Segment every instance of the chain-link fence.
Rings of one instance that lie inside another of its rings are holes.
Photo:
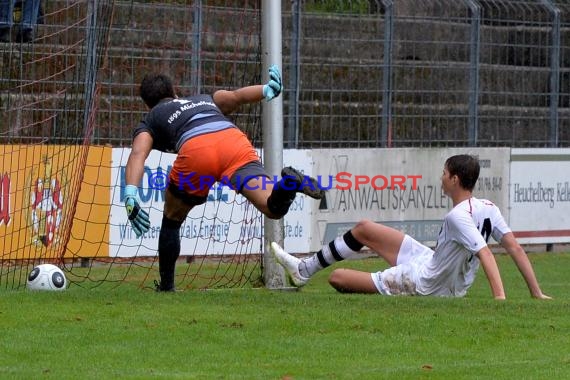
[[[293,1],[290,11],[290,31],[286,31],[289,82],[286,142],[292,147],[385,146],[493,146],[547,147],[569,146],[569,126],[570,57],[568,53],[570,30],[570,2],[542,0],[530,1],[502,0],[362,1],[342,2],[333,13],[331,1]]]
[[[570,146],[570,0],[344,0],[282,0],[282,10],[285,146],[291,148],[441,146],[484,146],[557,147]],[[98,75],[97,116],[93,144],[131,145],[131,129],[146,111],[136,92],[142,76],[148,70],[162,70],[174,76],[184,94],[232,87],[259,81],[261,76],[260,1],[234,0],[179,0],[175,1],[113,1],[114,17],[109,36],[108,54]],[[67,0],[45,2],[45,25],[41,25],[34,48],[4,44],[3,72],[18,77],[2,79],[2,115],[13,115],[9,100],[13,82],[17,85],[30,73],[42,72],[44,59],[40,57],[18,68],[12,57],[51,51],[50,46],[66,43],[49,37],[65,27],[66,35],[85,32],[68,19],[54,17],[57,10],[75,3]],[[19,133],[17,142],[24,143],[33,136],[44,135],[41,122],[30,122],[35,128],[15,127],[11,124],[27,119],[18,115],[0,119],[0,140],[4,143],[15,142],[13,130],[30,131],[27,135]],[[260,136],[256,112],[240,124],[257,142]],[[23,92],[36,87],[18,86],[18,99],[28,99]],[[56,143],[48,132],[40,141]],[[42,92],[31,94],[34,99],[50,96]],[[35,102],[33,112],[42,112]]]

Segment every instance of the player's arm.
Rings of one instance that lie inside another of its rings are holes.
[[[213,95],[214,102],[222,112],[224,114],[230,114],[240,107],[240,105],[258,102],[264,98],[263,93],[263,85],[254,85],[237,89],[232,91],[226,90],[218,90]]]
[[[129,156],[125,170],[125,179],[127,185],[131,185],[138,186],[142,179],[144,172],[144,164],[146,159],[152,149],[153,139],[149,132],[142,132],[137,134],[133,141],[131,152]]]
[[[144,163],[152,149],[153,139],[149,132],[141,132],[133,139],[132,149],[127,162],[125,175],[126,183],[124,191],[124,202],[128,218],[135,234],[139,238],[150,229],[150,223],[149,214],[140,207],[140,202],[138,194],[138,186],[142,179],[144,172]]]
[[[506,250],[513,260],[524,279],[528,287],[532,297],[540,299],[550,299],[552,298],[542,293],[534,272],[532,265],[529,260],[527,254],[517,241],[512,232],[504,234],[500,241],[501,246]]]
[[[451,211],[446,217],[450,236],[454,237],[458,243],[462,245],[468,252],[476,252],[475,254],[479,259],[488,280],[493,295],[495,299],[506,299],[505,294],[499,270],[494,256],[487,244],[481,233],[468,213],[459,211],[455,212]]]
[[[279,95],[282,90],[281,74],[277,66],[274,65],[269,68],[269,80],[267,84],[263,85],[255,85],[243,87],[233,91],[227,90],[218,90],[213,95],[214,102],[222,112],[224,114],[229,114],[233,112],[242,105],[258,102],[264,99],[271,100]]]
[[[498,267],[494,256],[490,249],[486,246],[476,252],[488,280],[493,295],[495,299],[501,299],[501,300],[506,298],[502,281]]]

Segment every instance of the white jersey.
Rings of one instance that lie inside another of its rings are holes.
[[[498,207],[488,200],[472,197],[458,204],[445,216],[443,224],[439,234],[437,244],[432,255],[417,268],[416,289],[417,293],[424,295],[463,296],[474,281],[475,274],[479,266],[479,259],[475,254],[485,247],[490,236],[499,243],[504,234],[511,232]]]

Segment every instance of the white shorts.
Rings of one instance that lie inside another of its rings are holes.
[[[425,261],[430,259],[433,254],[433,250],[417,241],[408,235],[405,235],[398,253],[396,265],[383,271],[376,272],[371,274],[372,279],[379,293],[386,295],[417,295],[416,282],[418,269]]]

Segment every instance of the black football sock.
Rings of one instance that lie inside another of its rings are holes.
[[[341,261],[353,255],[362,249],[363,245],[355,239],[350,230],[342,236],[336,238],[327,245],[323,246],[322,249],[312,256],[302,260],[299,266],[299,270],[301,275],[308,278],[309,277],[318,271],[336,262]]]
[[[267,204],[268,208],[272,213],[280,216],[284,216],[288,212],[290,207],[294,200],[296,195],[296,189],[295,185],[288,183],[292,180],[283,178],[275,184],[271,193],[267,200]]]
[[[175,290],[175,285],[174,281],[175,275],[175,266],[180,253],[180,227],[182,223],[167,218],[163,216],[159,238],[158,246],[160,282],[160,286],[159,290],[164,291]]]

